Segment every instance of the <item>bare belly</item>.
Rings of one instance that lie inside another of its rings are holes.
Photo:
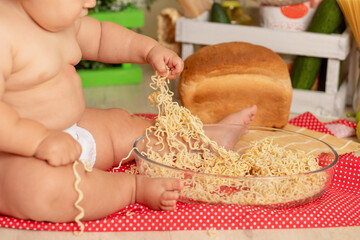
[[[51,129],[65,129],[71,126],[80,120],[85,108],[85,104],[80,77],[77,74],[73,69],[68,69],[62,73],[59,74],[54,78],[25,90],[11,91],[5,91],[3,101],[10,105],[19,113],[20,117],[36,120]]]

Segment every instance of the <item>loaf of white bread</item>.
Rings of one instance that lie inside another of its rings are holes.
[[[262,46],[241,42],[231,42],[207,46],[200,49],[186,59],[184,69],[180,77],[178,88],[181,104],[197,116],[205,123],[216,123],[229,114],[253,105],[257,105],[258,109],[257,114],[251,125],[280,128],[287,124],[289,117],[292,98],[292,87],[288,69],[286,64],[280,56],[271,50]]]

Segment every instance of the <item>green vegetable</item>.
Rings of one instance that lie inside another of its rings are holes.
[[[291,73],[291,79],[293,88],[310,90],[315,82],[320,68],[321,66],[321,58],[313,57],[301,56],[297,56],[295,59]]]
[[[312,32],[328,34],[333,33],[339,29],[343,22],[344,18],[340,8],[336,0],[323,0],[319,5],[309,26],[307,30],[308,32]],[[294,62],[291,74],[292,86],[299,89],[311,89],[315,81],[319,71],[321,64],[322,58],[315,57],[301,56],[297,56]]]
[[[355,123],[358,124],[359,124],[360,120],[360,112],[358,112],[355,116]]]
[[[215,3],[212,4],[212,7],[210,13],[210,20],[211,22],[226,23],[230,23],[230,21],[229,17],[226,12],[226,11],[221,5],[221,4],[215,2]]]
[[[355,117],[355,123],[357,124],[356,129],[356,135],[358,140],[360,141],[360,111],[357,113],[349,113],[348,112],[347,117]]]
[[[348,113],[347,116],[350,117],[355,117],[355,122],[357,125],[360,121],[360,112],[356,113],[357,114],[353,113]]]

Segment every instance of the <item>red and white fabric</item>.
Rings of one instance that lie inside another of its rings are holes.
[[[225,206],[214,206],[202,204],[190,204],[178,202],[176,210],[171,212],[153,211],[139,204],[133,204],[105,218],[94,221],[84,222],[86,232],[138,231],[165,231],[188,230],[211,230],[262,229],[284,229],[337,227],[360,226],[360,158],[355,156],[351,152],[340,156],[335,175],[331,186],[321,197],[314,201],[302,206],[280,210],[246,206],[229,205]],[[53,231],[75,231],[79,230],[76,223],[54,223],[23,220],[5,216],[0,216],[0,227],[16,229]],[[321,132],[331,134],[330,130],[308,112],[290,121],[289,123]],[[119,171],[123,171],[131,166],[132,163],[123,166]],[[152,115],[142,115],[146,117],[155,117]]]

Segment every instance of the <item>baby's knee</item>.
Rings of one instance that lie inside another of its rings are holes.
[[[108,110],[108,118],[110,121],[107,127],[112,130],[111,133],[114,140],[120,137],[119,132],[131,139],[131,144],[140,136],[144,135],[146,129],[154,124],[151,120],[131,114],[125,110],[113,108]],[[121,141],[124,141],[123,137],[121,137]]]
[[[110,108],[112,109],[107,109],[106,112],[108,116],[109,119],[114,120],[118,119],[131,121],[132,115],[127,111],[123,109],[119,108]]]
[[[75,182],[76,180],[71,165],[66,166],[58,168],[53,168],[53,172],[48,174],[44,174],[42,181],[39,181],[38,185],[38,189],[35,193],[40,197],[36,201],[36,205],[41,213],[44,213],[41,215],[47,218],[42,220],[57,222],[64,222],[73,221],[76,215],[77,210],[75,209],[74,205],[78,197],[78,194],[75,189]],[[83,171],[78,168],[78,172]],[[83,179],[82,173],[81,175],[80,179]]]
[[[50,166],[45,162],[36,159],[22,158],[13,158],[11,163],[9,160],[5,165],[0,163],[0,171],[2,171],[6,164],[7,170],[0,180],[0,211],[5,214],[24,219],[29,219],[41,221],[70,221],[74,219],[74,204],[75,200],[74,195],[71,191],[75,192],[73,185],[74,179],[69,170],[66,171],[66,167],[60,167],[56,168]],[[70,211],[66,209],[73,209]]]

